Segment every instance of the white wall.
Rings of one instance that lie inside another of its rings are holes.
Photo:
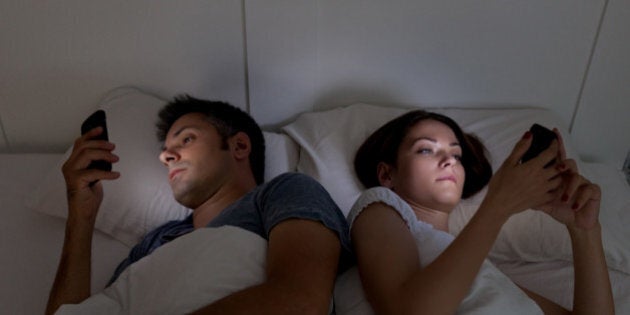
[[[621,169],[627,153],[630,151],[630,2],[621,0],[609,0],[608,6],[597,45],[573,128],[573,133],[584,158],[611,163]]]
[[[187,92],[202,97],[225,99],[240,106],[246,106],[241,2],[229,0],[191,0],[181,1],[159,0],[119,0],[97,1],[65,0],[51,1],[23,0],[19,1],[1,1],[0,6],[0,38],[3,46],[0,55],[0,115],[13,152],[30,151],[63,151],[77,135],[81,121],[96,107],[99,100],[109,89],[122,85],[133,84],[169,97],[176,93]]]
[[[577,99],[604,1],[545,0],[517,1],[393,0],[299,1],[247,1],[247,22],[250,99],[254,116],[264,124],[273,124],[280,117],[289,118],[304,110],[327,108],[359,101],[405,105],[440,106],[502,106],[529,105],[553,108],[569,124]]]
[[[5,135],[3,129],[2,121],[1,120],[1,115],[0,117],[0,152],[6,152],[8,148],[8,147],[7,143],[5,139]]]
[[[45,1],[26,0],[0,2],[0,116],[8,143],[0,132],[0,152],[62,152],[77,134],[79,124],[96,106],[99,99],[112,87],[131,84],[168,97],[180,92],[187,92],[200,97],[226,100],[244,108],[249,104],[251,114],[266,128],[274,128],[291,120],[300,112],[328,108],[360,101],[379,104],[458,107],[537,106],[550,108],[559,114],[567,125],[573,121],[573,131],[580,152],[588,159],[617,162],[622,160],[630,146],[629,106],[630,78],[628,31],[630,27],[629,3],[620,0],[540,0],[522,1],[390,0],[318,0],[214,1],[192,0],[117,0],[96,2],[73,0]],[[605,2],[609,4],[590,69],[587,73],[591,52]]]

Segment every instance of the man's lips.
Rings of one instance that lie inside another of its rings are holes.
[[[186,169],[182,168],[177,168],[179,169],[174,169],[169,172],[169,180],[171,180],[178,174],[184,171]]]

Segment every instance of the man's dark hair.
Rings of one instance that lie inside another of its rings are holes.
[[[461,162],[464,168],[466,176],[462,194],[462,198],[468,198],[482,189],[489,181],[492,175],[492,168],[485,154],[486,150],[481,141],[474,135],[465,133],[453,119],[443,115],[422,110],[415,110],[404,114],[390,121],[371,134],[360,147],[355,155],[354,164],[355,171],[362,184],[367,188],[380,186],[377,173],[377,167],[380,162],[384,162],[395,167],[398,155],[398,150],[403,140],[411,128],[421,121],[429,119],[444,123],[453,131],[462,149],[462,158]]]
[[[254,176],[256,183],[260,184],[264,182],[265,156],[265,145],[263,133],[259,126],[251,116],[242,110],[226,102],[218,101],[203,100],[192,97],[188,95],[181,95],[176,97],[165,106],[159,113],[159,120],[156,124],[158,141],[164,142],[169,131],[176,120],[185,115],[191,113],[200,113],[206,116],[208,120],[217,130],[222,139],[222,149],[228,149],[227,140],[239,132],[243,132],[248,135],[251,143],[251,152],[249,156],[250,167]]]

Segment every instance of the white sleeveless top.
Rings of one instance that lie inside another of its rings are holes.
[[[482,265],[469,293],[460,304],[457,314],[543,314],[536,303],[532,300],[505,275],[487,260]],[[348,216],[348,220],[351,229],[354,221],[367,206],[376,202],[382,202],[392,207],[400,213],[416,241],[419,253],[420,264],[423,268],[429,264],[442,253],[453,240],[454,236],[442,231],[434,229],[432,225],[418,220],[409,205],[390,189],[382,187],[375,187],[364,192],[354,204]],[[356,265],[340,276],[336,282],[335,291],[335,307],[337,315],[354,314],[374,314],[365,298],[357,268]]]

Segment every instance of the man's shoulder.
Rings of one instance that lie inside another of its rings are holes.
[[[296,196],[309,196],[313,198],[329,194],[324,187],[315,179],[308,175],[296,172],[288,172],[279,175],[267,182],[259,186],[255,194],[259,196],[274,196],[273,199],[279,199],[292,198]]]
[[[308,175],[302,173],[294,172],[287,172],[279,175],[275,177],[269,181],[262,185],[271,186],[282,185],[299,183],[320,185],[314,178],[313,178]]]

